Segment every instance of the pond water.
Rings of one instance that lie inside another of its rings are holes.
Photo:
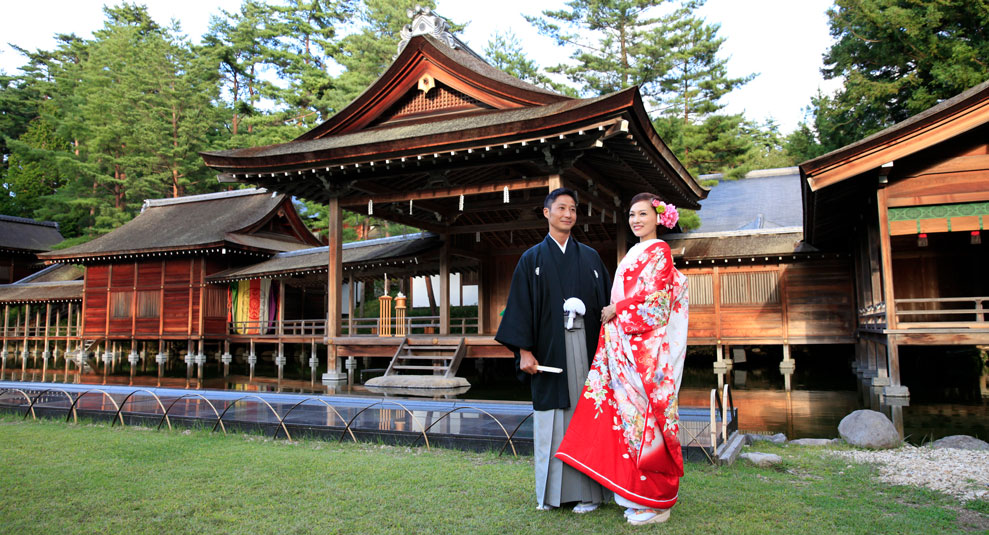
[[[989,390],[985,386],[984,366],[975,353],[954,348],[901,348],[902,382],[911,390],[907,406],[888,406],[868,388],[861,387],[851,369],[852,349],[842,346],[812,346],[793,348],[796,371],[793,377],[793,391],[786,392],[779,366],[782,356],[780,347],[747,348],[744,362],[737,359],[727,380],[732,387],[733,404],[739,409],[739,430],[765,434],[784,433],[790,438],[838,437],[837,426],[842,418],[856,409],[867,408],[883,411],[898,425],[908,442],[918,444],[953,434],[967,434],[989,441]],[[480,363],[466,358],[459,372],[473,385],[466,393],[440,397],[463,400],[529,400],[529,389],[514,378],[513,362],[506,359],[487,359]],[[231,376],[227,382],[210,372],[204,388],[262,392],[316,393],[381,397],[380,393],[370,392],[360,385],[326,388],[318,382],[312,384],[302,367],[294,371],[286,369],[286,379],[280,383],[269,374],[259,375],[252,383],[246,376]],[[708,407],[711,389],[717,387],[717,377],[712,370],[714,353],[703,348],[691,348],[685,366],[680,395],[680,406]],[[186,379],[182,377],[165,377],[161,386],[183,388]],[[135,380],[136,385],[155,385],[158,378],[140,374]],[[388,363],[358,359],[361,369],[380,368]],[[128,384],[129,376],[119,374],[106,378],[109,384]],[[40,380],[40,370],[29,370],[24,380]],[[103,377],[86,375],[83,381],[100,384]],[[367,379],[375,374],[360,374],[360,368],[354,378]],[[190,386],[197,387],[194,377]]]

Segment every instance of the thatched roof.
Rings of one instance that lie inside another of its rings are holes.
[[[84,263],[124,256],[153,256],[184,251],[221,250],[244,250],[270,253],[304,248],[320,243],[303,226],[286,195],[274,195],[262,189],[250,189],[169,199],[147,200],[139,216],[109,233],[81,245],[40,255],[44,261],[58,261],[66,260]],[[257,228],[277,215],[286,219],[294,233],[270,233]]]
[[[82,301],[84,281],[80,280],[72,281],[19,283],[0,285],[0,303],[6,303],[10,304],[17,303],[42,302]]]
[[[20,252],[38,252],[50,250],[52,246],[64,240],[59,231],[57,223],[10,216],[0,215],[0,250],[4,250]]]
[[[669,244],[676,258],[690,262],[697,261],[735,259],[752,259],[776,261],[782,256],[803,255],[816,250],[802,242],[803,234],[800,227],[710,233],[692,233],[670,234],[661,237]]]
[[[359,278],[369,278],[385,273],[395,275],[414,276],[432,274],[438,271],[436,252],[441,245],[440,237],[430,233],[418,233],[343,244],[343,264],[345,275],[351,274]],[[208,282],[219,282],[266,277],[277,277],[326,272],[328,262],[328,246],[281,253],[268,260],[248,266],[227,270],[207,277]],[[454,272],[470,269],[456,256]]]

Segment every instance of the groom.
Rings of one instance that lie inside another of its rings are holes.
[[[570,233],[577,220],[577,194],[572,190],[560,188],[551,192],[544,201],[543,214],[549,225],[549,233],[543,241],[529,249],[522,255],[514,272],[505,311],[495,339],[515,353],[519,370],[530,377],[534,416],[534,454],[537,510],[549,510],[569,502],[575,502],[574,513],[585,513],[595,510],[602,501],[602,488],[594,481],[554,457],[571,418],[580,395],[597,345],[600,323],[601,309],[609,303],[611,282],[607,271],[595,250],[576,241]],[[539,370],[537,365],[561,369],[560,373]]]

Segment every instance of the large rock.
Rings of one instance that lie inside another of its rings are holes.
[[[875,449],[888,449],[900,446],[902,441],[896,429],[890,420],[882,413],[870,410],[856,410],[842,419],[838,427],[839,434],[847,443],[854,446]]]
[[[765,467],[782,462],[780,455],[757,452],[747,452],[742,454],[738,457],[741,459],[745,459],[761,467]]]
[[[936,449],[949,448],[969,450],[989,450],[989,443],[968,435],[952,435],[940,439],[932,443],[932,447]]]

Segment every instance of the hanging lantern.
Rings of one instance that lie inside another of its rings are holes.
[[[503,190],[503,203],[507,204],[510,202],[509,195],[509,190],[508,186],[505,186]]]
[[[928,245],[928,237],[926,233],[922,233],[918,235],[918,247],[927,247]]]
[[[368,216],[373,215],[373,200],[369,200],[368,205]]]
[[[411,198],[409,201],[409,215],[412,215],[413,213],[413,201]]]
[[[459,197],[458,209],[462,212],[464,209],[464,196],[462,193]]]

